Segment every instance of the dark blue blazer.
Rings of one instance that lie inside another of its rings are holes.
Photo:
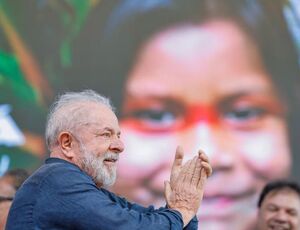
[[[10,210],[6,227],[7,230],[13,230],[64,229],[85,229],[90,230],[95,229],[102,230],[133,230],[135,229],[150,230],[183,229],[183,224],[181,214],[177,211],[166,208],[156,209],[152,206],[146,208],[129,202],[125,199],[118,196],[104,189],[98,189],[90,176],[80,170],[80,168],[73,164],[58,158],[49,158],[44,165],[39,168],[23,185],[18,191],[16,195]],[[187,230],[197,229],[198,223],[196,216],[185,228]]]

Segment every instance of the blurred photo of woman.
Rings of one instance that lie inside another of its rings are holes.
[[[111,98],[117,108],[125,149],[119,160],[117,182],[112,190],[131,200],[145,205],[154,204],[158,206],[164,205],[164,181],[169,179],[169,172],[177,145],[184,147],[185,159],[191,159],[201,148],[208,156],[213,168],[213,174],[207,181],[204,197],[198,215],[200,229],[215,230],[254,229],[256,218],[256,202],[263,186],[271,180],[290,178],[300,180],[299,171],[300,101],[300,88],[299,58],[286,16],[287,10],[291,9],[287,0],[158,0],[109,0],[80,2],[60,1],[32,2],[34,7],[28,8],[41,13],[36,15],[27,10],[39,27],[21,28],[28,47],[32,47],[32,53],[55,95],[64,91],[91,88]],[[17,114],[29,129],[42,120],[28,116],[28,123],[21,112]],[[15,1],[17,9],[22,9],[19,2]],[[42,128],[38,127],[38,133],[42,135]],[[4,84],[3,89],[9,88]]]
[[[121,157],[119,164],[118,180],[114,190],[139,203],[161,205],[163,202],[164,180],[168,180],[170,167],[176,146],[180,144],[185,150],[187,158],[191,158],[200,148],[208,154],[214,170],[212,177],[208,180],[204,198],[199,214],[199,227],[206,229],[252,229],[255,223],[257,197],[264,184],[271,180],[291,177],[293,164],[298,158],[295,153],[297,148],[295,138],[300,126],[295,122],[299,112],[299,101],[297,91],[300,82],[297,61],[297,55],[283,15],[283,3],[271,1],[208,1],[164,1],[156,5],[147,1],[133,5],[126,1],[113,11],[106,30],[108,35],[102,46],[107,48],[107,52],[102,52],[106,60],[101,66],[104,75],[117,79],[122,78],[123,89],[112,88],[120,94],[119,100],[121,117],[122,137],[126,145],[125,152]]]

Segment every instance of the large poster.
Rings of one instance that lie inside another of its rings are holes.
[[[164,205],[164,180],[168,180],[171,165],[177,145],[181,145],[185,152],[185,158],[190,159],[201,148],[209,156],[214,172],[208,181],[199,214],[199,223],[202,229],[252,229],[255,222],[257,197],[263,185],[270,180],[285,178],[300,179],[300,173],[296,166],[300,163],[299,156],[300,81],[299,66],[300,28],[299,9],[294,1],[254,0],[250,1],[244,0],[123,0],[116,1],[106,0],[0,0],[0,175],[10,168],[26,168],[31,172],[41,165],[48,154],[43,137],[47,111],[55,96],[61,92],[82,90],[90,88],[110,98],[117,109],[126,150],[120,156],[118,178],[113,190],[132,201],[147,205]]]

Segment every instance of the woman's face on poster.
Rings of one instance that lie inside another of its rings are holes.
[[[181,145],[185,152],[185,159],[189,159],[201,149],[208,155],[214,172],[207,182],[205,189],[205,196],[198,215],[202,229],[248,229],[255,221],[257,197],[262,187],[268,180],[287,177],[290,171],[291,162],[285,109],[280,99],[270,76],[264,67],[256,47],[234,23],[220,20],[207,22],[203,24],[174,27],[157,34],[148,40],[141,49],[134,65],[128,76],[123,104],[121,126],[126,149],[119,164],[118,181],[115,189],[130,199],[145,204],[164,205],[164,180],[169,180],[170,171],[177,145]]]

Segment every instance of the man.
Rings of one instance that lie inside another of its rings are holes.
[[[13,169],[6,171],[2,177],[1,176],[0,181],[6,182],[8,184],[12,185],[16,192],[19,189],[23,183],[29,176],[29,172],[26,170],[22,168],[16,168],[14,169]]]
[[[27,171],[23,169],[13,169],[8,171],[1,177],[0,178],[0,229],[4,229],[6,224],[7,216],[13,199],[16,192],[29,175]]]
[[[258,204],[258,229],[261,230],[273,229],[288,230],[300,230],[300,188],[296,183],[283,181],[275,181],[271,182],[265,186],[260,196]]]
[[[2,178],[0,178],[0,229],[4,229],[5,226],[8,213],[9,210],[14,196],[16,191],[15,191],[14,187]]]
[[[211,175],[212,169],[205,154],[200,151],[199,155],[183,164],[183,150],[179,147],[177,148],[169,182],[165,182],[165,196],[168,206],[164,208],[155,209],[151,206],[147,208],[131,203],[108,191],[104,188],[114,183],[116,176],[116,163],[124,147],[120,137],[120,130],[117,118],[107,98],[101,96],[90,90],[77,93],[67,93],[61,96],[54,104],[49,114],[46,129],[46,140],[50,153],[50,157],[43,166],[34,173],[21,188],[15,198],[10,211],[6,229],[106,229],[183,229],[197,229],[197,220],[195,216],[203,196],[203,189],[207,177]]]

